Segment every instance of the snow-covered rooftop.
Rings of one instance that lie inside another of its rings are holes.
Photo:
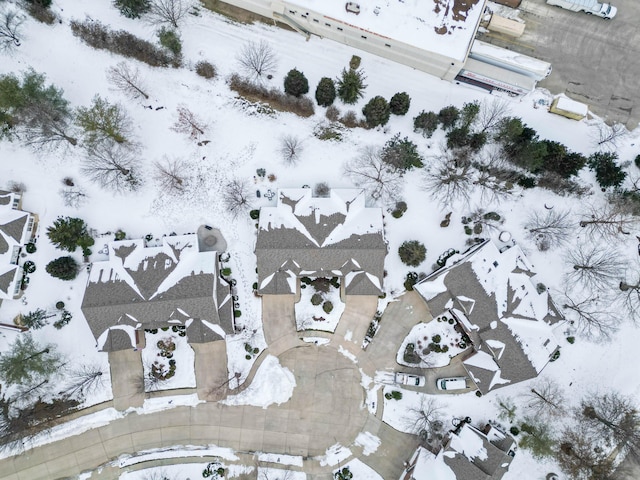
[[[28,241],[31,230],[33,226],[33,220],[31,214],[17,208],[21,197],[15,193],[0,190],[0,300],[13,298],[15,282],[18,278],[19,274],[17,262],[17,252],[21,245]]]
[[[359,14],[347,10],[345,0],[290,0],[288,5],[295,5],[315,11],[330,19],[334,19],[354,26],[366,32],[370,32],[448,57],[463,61],[472,42],[485,2],[484,0],[436,0],[432,2],[425,2],[421,0],[398,0],[362,1],[350,2],[359,6]]]

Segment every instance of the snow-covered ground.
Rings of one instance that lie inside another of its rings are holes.
[[[234,178],[246,181],[262,195],[249,197],[252,209],[276,203],[263,194],[281,187],[296,187],[324,182],[335,188],[354,187],[342,168],[366,146],[381,146],[398,132],[415,142],[427,165],[441,148],[445,136],[439,129],[430,140],[413,132],[412,119],[420,112],[471,101],[490,102],[495,98],[483,91],[442,81],[404,66],[316,37],[307,42],[301,35],[264,25],[239,25],[201,9],[201,16],[188,16],[181,30],[185,68],[161,69],[135,63],[152,98],[145,102],[132,101],[110,88],[104,71],[124,59],[104,51],[95,51],[70,34],[69,20],[90,17],[118,29],[124,29],[155,42],[156,32],[148,23],[122,18],[108,0],[59,0],[53,5],[62,22],[47,26],[26,18],[23,43],[13,55],[0,56],[0,73],[21,72],[30,67],[47,74],[47,81],[61,88],[73,107],[86,106],[97,93],[110,101],[122,103],[133,120],[135,138],[142,146],[140,169],[144,183],[138,191],[122,195],[97,187],[80,172],[83,150],[34,151],[17,143],[0,142],[0,188],[6,188],[11,180],[26,184],[23,209],[39,214],[40,228],[37,252],[29,257],[38,265],[22,300],[2,302],[0,320],[9,324],[17,314],[42,308],[52,312],[60,299],[74,316],[70,324],[57,331],[51,324],[32,333],[39,342],[55,344],[65,356],[66,366],[97,364],[108,372],[107,354],[97,352],[94,339],[79,309],[88,275],[83,270],[75,281],[65,282],[50,277],[43,268],[51,260],[64,254],[48,242],[45,231],[58,216],[82,217],[99,236],[92,259],[101,259],[97,251],[120,228],[131,238],[191,232],[204,223],[220,229],[227,242],[242,315],[236,321],[245,330],[227,338],[228,370],[244,382],[257,356],[246,359],[245,343],[260,351],[266,347],[261,325],[259,299],[253,295],[255,226],[247,213],[234,218],[224,204],[224,186]],[[588,204],[601,205],[606,201],[591,172],[584,169],[577,180],[592,188],[585,197],[561,196],[543,189],[518,190],[501,204],[485,205],[476,194],[467,205],[460,202],[440,206],[422,188],[423,171],[413,170],[404,175],[402,197],[409,207],[401,218],[385,217],[389,253],[385,264],[387,301],[402,292],[405,275],[411,270],[429,273],[441,253],[450,248],[464,251],[466,238],[460,218],[478,207],[499,212],[505,223],[499,228],[509,231],[528,256],[541,281],[556,295],[565,289],[566,251],[578,242],[588,240],[577,225],[568,246],[541,252],[527,235],[523,225],[530,213],[546,206],[571,211],[575,222]],[[283,112],[268,117],[239,107],[224,80],[239,69],[236,56],[244,42],[266,40],[278,55],[277,71],[268,85],[281,88],[284,75],[294,67],[305,73],[312,92],[322,76],[336,77],[354,53],[360,55],[368,84],[364,99],[352,107],[337,103],[341,111],[360,111],[365,102],[376,94],[389,98],[398,91],[406,91],[413,100],[407,116],[393,116],[385,128],[346,130],[342,142],[321,141],[312,132],[324,119],[324,108],[316,107],[316,115],[305,119]],[[637,329],[624,320],[609,343],[588,341],[578,334],[575,345],[562,340],[562,358],[546,367],[542,376],[554,379],[568,392],[567,401],[575,405],[588,390],[607,388],[640,399],[640,385],[635,366]],[[572,150],[588,155],[596,150],[598,118],[577,122],[548,113],[544,108],[533,108],[539,100],[550,101],[550,92],[539,90],[524,98],[504,98],[512,115],[520,117],[543,138],[559,141]],[[234,399],[239,403],[264,406],[286,401],[295,387],[291,373],[266,358],[249,388]],[[474,423],[498,418],[500,396],[516,397],[531,386],[527,382],[478,398],[472,394],[446,396],[441,403],[446,417],[472,417]],[[199,183],[180,198],[162,192],[153,180],[153,163],[164,158],[183,159]],[[177,117],[176,108],[184,104],[206,123],[208,144],[201,146],[170,129]],[[537,480],[556,467],[535,460],[521,448],[504,480],[523,478]],[[631,182],[640,175],[632,160],[639,153],[640,129],[621,139],[617,151]],[[403,431],[402,410],[421,401],[417,393],[404,391],[402,400],[385,400],[384,420]],[[404,240],[420,240],[427,248],[427,259],[418,268],[403,265],[396,252]],[[87,200],[77,208],[66,206],[59,193],[64,177],[71,177],[87,194]],[[304,148],[296,166],[283,161],[279,152],[281,137],[292,134],[302,139]],[[637,255],[636,228],[631,235],[597,242],[611,244],[630,266]],[[214,62],[219,75],[213,80],[204,80],[191,70],[199,59]],[[108,421],[115,412],[108,410],[93,423],[80,422],[64,425],[65,436]],[[326,465],[336,465],[347,457],[347,448],[338,445],[327,451]],[[112,398],[109,381],[83,403],[84,407]],[[204,466],[175,466],[175,470],[198,479]],[[363,378],[368,387],[367,405],[373,413],[377,385]],[[273,181],[254,178],[259,167],[276,177]],[[146,405],[150,409],[176,406],[167,399],[154,399],[159,405]],[[450,211],[452,223],[444,229],[439,224]],[[6,348],[12,337],[0,337],[0,351]],[[357,460],[349,462],[352,473],[361,468]],[[353,478],[378,478],[371,471]],[[82,262],[79,249],[73,256]]]

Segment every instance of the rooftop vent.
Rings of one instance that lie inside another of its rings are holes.
[[[345,6],[346,11],[358,15],[360,12],[360,6],[358,3],[352,2],[347,2]]]

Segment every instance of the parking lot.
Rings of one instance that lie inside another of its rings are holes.
[[[522,0],[520,18],[526,22],[525,32],[520,38],[508,37],[491,33],[478,35],[479,39],[550,62],[553,66],[553,73],[537,85],[550,90],[552,94],[565,93],[572,98],[588,104],[591,111],[611,122],[622,122],[631,130],[640,123],[640,27],[640,3],[634,0],[612,0],[613,4],[619,9],[615,19],[607,20],[580,12],[574,12],[547,5],[544,0]]]

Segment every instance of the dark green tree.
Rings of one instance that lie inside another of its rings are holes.
[[[589,157],[588,162],[589,168],[595,172],[597,182],[602,188],[615,187],[615,188],[620,187],[626,178],[626,174],[616,162],[618,158],[617,153],[605,152],[596,152]]]
[[[45,268],[47,272],[54,277],[64,280],[74,280],[78,274],[80,266],[72,256],[63,256],[49,262]]]
[[[541,168],[546,171],[550,171],[556,173],[565,179],[578,173],[586,165],[586,158],[578,153],[570,152],[564,145],[554,141],[542,140],[546,147],[546,154],[543,158]]]
[[[305,94],[309,92],[309,84],[307,79],[303,73],[294,68],[287,73],[284,80],[284,89],[285,93],[298,97]]]
[[[94,244],[87,238],[91,238],[88,233],[86,223],[81,218],[63,217],[58,217],[51,226],[47,228],[47,236],[54,245],[62,250],[73,252],[81,243],[86,246]]]
[[[163,25],[157,33],[159,43],[173,54],[174,58],[178,58],[181,56],[182,48],[182,43],[179,35],[174,29],[165,27]]]
[[[449,130],[455,126],[458,121],[460,117],[460,111],[456,106],[451,105],[443,108],[438,112],[438,119],[444,130]]]
[[[410,107],[411,100],[409,95],[405,92],[400,92],[393,95],[389,101],[389,105],[391,112],[395,115],[405,115],[408,111]]]
[[[470,128],[477,117],[480,111],[480,104],[476,101],[472,101],[474,102],[465,103],[462,108],[460,114],[460,122],[462,127]]]
[[[405,265],[417,267],[425,260],[426,254],[426,248],[421,242],[413,240],[415,241],[405,241],[399,248],[398,252],[401,260]]]
[[[354,69],[343,69],[341,75],[336,81],[338,97],[346,104],[355,104],[358,100],[364,96],[364,91],[367,86],[364,82],[366,78],[362,69],[352,70]]]
[[[439,123],[439,119],[437,114],[433,112],[421,111],[414,119],[414,132],[419,133],[423,133],[421,134],[429,139],[438,127]]]
[[[317,102],[319,106],[327,107],[333,104],[335,100],[336,96],[336,90],[334,81],[330,78],[324,77],[320,79],[315,92],[315,97]]]
[[[48,316],[46,311],[42,309],[37,309],[28,313],[22,317],[22,323],[24,326],[34,330],[39,329],[47,325],[49,323],[45,320],[49,317]]]
[[[151,4],[150,0],[114,0],[113,4],[121,13],[125,17],[134,19],[139,17],[150,10]]]
[[[406,171],[415,167],[420,169],[423,165],[423,159],[418,150],[417,145],[406,137],[401,138],[399,132],[387,141],[381,152],[381,157],[383,161],[397,170]]]
[[[390,114],[390,108],[388,103],[384,97],[380,96],[375,96],[363,107],[362,111],[365,117],[367,123],[371,128],[379,125],[384,125],[389,122]]]
[[[61,365],[61,357],[56,351],[54,345],[39,345],[28,332],[18,336],[9,349],[0,356],[0,376],[6,383],[15,385],[32,383],[39,380],[43,380],[49,377],[59,369]]]
[[[534,458],[539,459],[553,456],[557,442],[553,436],[550,425],[540,420],[525,419],[527,423],[523,423],[520,428],[522,435],[519,443],[519,447],[529,450]]]
[[[118,143],[127,143],[129,135],[131,135],[132,123],[126,112],[122,106],[118,104],[111,104],[106,100],[97,95],[93,99],[90,107],[78,107],[76,111],[76,117],[75,122],[84,131],[84,140],[86,144],[93,145],[107,138],[111,139]]]

